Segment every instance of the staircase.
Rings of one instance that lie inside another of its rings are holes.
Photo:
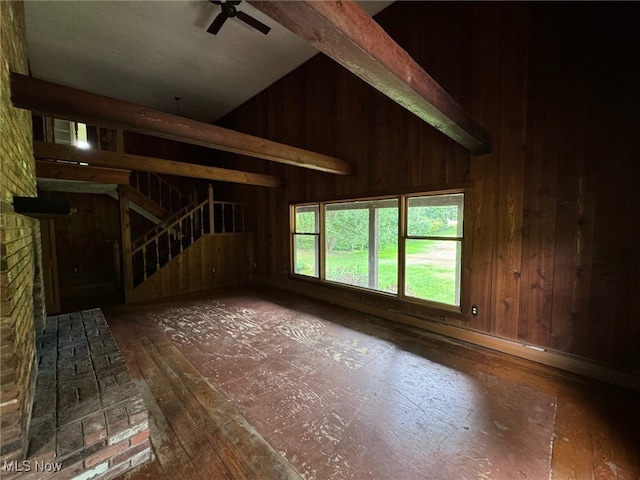
[[[129,268],[125,268],[125,276],[130,271],[130,278],[125,278],[125,284],[132,290],[140,286],[163,267],[178,257],[189,247],[205,235],[245,233],[245,211],[244,204],[235,202],[213,201],[213,187],[209,184],[209,194],[207,199],[196,204],[170,200],[170,207],[179,206],[179,210],[171,213],[142,235],[130,241],[131,250],[127,252],[126,241],[123,253],[125,262],[130,262]],[[132,210],[136,197],[130,197],[130,190],[127,194]],[[148,188],[144,193],[145,198],[150,201],[146,194],[154,191]],[[143,193],[136,189],[137,195]],[[138,187],[137,181],[134,185]]]
[[[82,174],[79,178],[69,177],[77,184],[81,184],[78,191],[106,194],[119,201],[122,230],[122,260],[125,300],[133,302],[135,289],[141,286],[162,268],[175,260],[198,240],[207,235],[246,233],[245,224],[245,205],[237,202],[213,201],[213,186],[209,185],[208,199],[199,202],[196,193],[186,195],[173,185],[155,173],[131,170],[128,185],[110,176],[107,181],[104,176],[99,180],[95,179],[95,172]],[[154,225],[139,237],[132,238],[131,227],[131,210],[150,221]],[[91,167],[76,160],[63,160],[52,158],[46,162],[82,169]],[[111,143],[117,143],[117,151],[125,152],[122,131],[117,130]],[[66,179],[56,171],[55,176],[44,178]],[[88,186],[101,186],[99,191],[88,190]],[[97,144],[101,144],[99,128]],[[73,175],[79,175],[78,170],[74,170]],[[153,289],[153,282],[146,286]],[[59,191],[75,191],[61,188]]]
[[[246,233],[245,224],[245,205],[237,202],[213,201],[213,188],[209,184],[207,200],[198,201],[195,190],[190,196],[183,193],[157,174],[147,172],[131,171],[128,185],[120,183],[117,190],[102,192],[119,201],[122,230],[122,259],[125,299],[128,303],[134,299],[133,291],[142,285],[163,267],[177,258],[203,236],[217,234],[235,234]],[[131,210],[150,221],[154,225],[138,237],[132,237],[131,220]]]

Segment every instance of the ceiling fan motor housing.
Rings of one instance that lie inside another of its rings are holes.
[[[217,0],[209,0],[213,3],[221,6],[221,12],[216,17],[207,30],[207,32],[216,35],[220,30],[222,26],[228,18],[235,17],[266,35],[270,31],[270,27],[244,12],[236,10],[236,6],[240,4],[242,0],[229,0],[225,1]]]

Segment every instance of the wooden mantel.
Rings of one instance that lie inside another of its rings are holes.
[[[355,165],[340,159],[205,123],[147,108],[143,106],[41,80],[12,72],[10,76],[11,88],[11,101],[15,107],[31,110],[42,115],[87,123],[92,125],[123,129],[168,139],[296,166],[331,173],[345,175],[355,174]]]
[[[299,36],[369,84],[455,141],[475,154],[485,154],[491,151],[491,141],[489,135],[473,121],[469,114],[416,62],[354,1],[260,1],[248,0],[253,6]]]

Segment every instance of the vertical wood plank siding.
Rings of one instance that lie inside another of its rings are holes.
[[[631,60],[640,48],[632,20],[640,11],[636,4],[513,4],[396,2],[376,17],[379,23],[492,135],[493,153],[476,158],[323,56],[317,56],[227,116],[222,125],[356,162],[358,171],[355,177],[342,177],[250,161],[267,173],[286,176],[288,188],[280,192],[240,187],[235,191],[256,206],[254,226],[258,277],[286,282],[285,268],[289,265],[287,206],[289,202],[345,196],[359,197],[424,185],[472,181],[465,219],[469,255],[464,261],[469,291],[464,296],[462,325],[470,329],[640,370],[640,317],[634,303],[640,292],[640,250],[636,247],[640,230],[640,211],[636,192],[640,174],[637,140],[640,75]],[[439,312],[393,303],[393,307],[432,318]],[[228,164],[242,164],[250,160],[227,155]],[[333,289],[336,294],[362,300],[362,295]],[[477,318],[468,313],[473,303],[480,309]],[[460,325],[460,318],[443,316],[444,321]],[[377,304],[392,306],[382,298]]]

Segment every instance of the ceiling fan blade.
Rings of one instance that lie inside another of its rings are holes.
[[[219,13],[211,24],[207,30],[207,32],[215,35],[219,32],[223,24],[224,24],[228,17],[228,16],[224,11],[220,13]]]
[[[236,14],[237,18],[241,20],[264,34],[268,34],[271,29],[272,28],[264,24],[256,19],[241,11],[237,11]]]

